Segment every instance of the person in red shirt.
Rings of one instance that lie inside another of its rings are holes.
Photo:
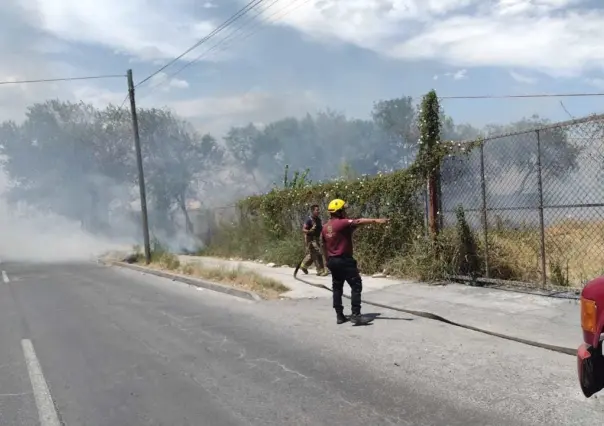
[[[350,320],[355,325],[367,325],[371,320],[361,316],[361,304],[362,280],[357,266],[357,262],[353,256],[353,245],[352,238],[354,230],[361,226],[369,224],[386,224],[389,219],[378,219],[370,218],[352,219],[347,217],[346,210],[347,205],[344,200],[334,199],[329,203],[328,210],[330,214],[330,219],[323,227],[321,232],[322,246],[327,265],[332,275],[333,305],[337,318],[337,325],[348,321],[343,312],[342,298],[344,281],[348,283],[351,289],[351,307],[352,313]]]

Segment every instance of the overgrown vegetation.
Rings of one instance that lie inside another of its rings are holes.
[[[317,203],[325,212],[328,201],[334,198],[344,198],[351,206],[350,215],[362,217],[389,217],[391,223],[386,227],[370,227],[355,232],[355,250],[360,269],[365,273],[384,271],[391,275],[433,281],[449,275],[486,276],[508,280],[541,282],[539,232],[534,226],[504,225],[498,216],[489,227],[489,259],[487,272],[484,235],[469,224],[463,206],[457,206],[455,224],[446,225],[437,235],[430,235],[425,222],[423,193],[427,182],[439,183],[443,172],[450,181],[454,175],[470,175],[463,160],[456,162],[447,160],[463,158],[484,143],[482,139],[460,145],[441,139],[441,130],[448,126],[447,118],[441,111],[436,94],[433,90],[424,97],[417,119],[417,128],[414,132],[407,126],[397,126],[394,101],[382,105],[374,119],[386,132],[390,132],[393,142],[408,143],[410,134],[417,135],[417,154],[408,167],[389,173],[351,178],[350,164],[341,167],[340,179],[320,183],[303,182],[274,189],[268,193],[243,199],[238,204],[239,220],[221,225],[202,254],[249,259],[260,259],[293,266],[303,257],[304,249],[299,228],[311,205]],[[546,250],[548,254],[547,276],[552,284],[566,286],[601,273],[601,265],[604,260],[604,236],[602,240],[602,262],[581,264],[581,250],[568,249],[578,241],[584,241],[585,237],[560,235],[560,225],[546,228]],[[572,165],[578,151],[567,143],[564,131],[553,131],[544,137],[552,138],[552,146],[546,148],[546,158],[553,156],[556,149],[563,155],[565,164]],[[507,169],[502,156],[496,173],[503,173]],[[517,157],[514,164],[525,164],[525,157]],[[563,178],[562,173],[553,173],[550,179]],[[415,150],[407,146],[408,153]]]
[[[428,274],[418,270],[424,268],[435,272],[436,260],[433,255],[438,251],[434,244],[448,244],[443,241],[423,242],[424,228],[421,193],[426,178],[432,174],[452,146],[449,142],[442,141],[434,126],[421,125],[418,158],[410,167],[387,174],[357,178],[353,180],[343,179],[327,182],[274,189],[267,194],[249,197],[239,202],[240,220],[234,223],[225,225],[213,237],[204,253],[222,256],[236,256],[244,258],[259,258],[293,266],[303,257],[304,249],[299,228],[311,205],[317,203],[325,211],[328,201],[334,198],[344,198],[351,206],[350,213],[355,216],[390,217],[390,222],[387,227],[371,227],[358,231],[355,235],[355,245],[360,267],[364,272],[371,273],[383,270],[387,265],[394,274],[416,274],[425,279]],[[438,100],[434,92],[430,92],[426,97],[420,123],[439,118]],[[389,120],[393,117],[381,117],[383,121]]]

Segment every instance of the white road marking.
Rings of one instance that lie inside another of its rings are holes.
[[[35,352],[32,343],[29,339],[23,339],[21,342],[32,387],[39,415],[39,419],[41,426],[61,426],[47,383],[43,375],[42,370]]]
[[[4,283],[9,283],[10,281],[6,272],[6,271],[3,270],[2,273],[2,278]]]

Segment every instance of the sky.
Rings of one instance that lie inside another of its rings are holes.
[[[265,0],[257,7],[135,90],[139,107],[169,107],[204,131],[221,134],[231,126],[267,122],[292,115],[297,116],[329,108],[360,118],[368,116],[374,101],[412,95],[419,103],[422,95],[434,88],[439,96],[513,95],[539,93],[604,92],[604,4],[596,0]],[[127,93],[125,71],[132,68],[136,84],[206,36],[246,4],[245,0],[3,0],[0,10],[0,81],[120,74],[120,78],[21,85],[0,85],[0,120],[23,118],[28,105],[51,98],[89,102],[102,107],[109,103],[122,104]],[[446,112],[457,122],[478,125],[504,123],[535,114],[557,121],[604,112],[604,97],[575,98],[442,100]]]

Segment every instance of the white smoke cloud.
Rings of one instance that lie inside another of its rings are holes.
[[[42,212],[30,207],[21,205],[13,207],[6,202],[6,196],[9,183],[6,174],[0,168],[0,228],[2,232],[0,236],[0,258],[4,261],[51,262],[84,261],[93,260],[102,254],[109,251],[122,251],[132,247],[133,240],[125,239],[121,241],[99,237],[86,232],[80,228],[80,224],[47,212]]]

